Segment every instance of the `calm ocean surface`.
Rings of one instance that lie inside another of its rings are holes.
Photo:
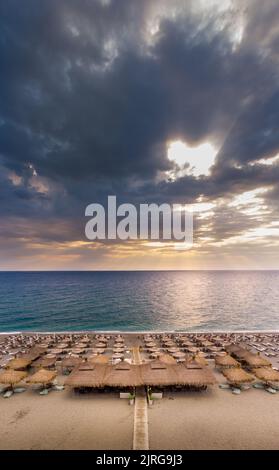
[[[115,330],[137,331],[142,330],[210,331],[223,330],[248,330],[279,329],[279,271],[222,271],[151,272],[0,272],[0,332],[25,330],[40,331]]]

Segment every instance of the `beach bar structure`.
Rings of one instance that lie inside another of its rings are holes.
[[[163,388],[172,386],[189,387],[204,389],[209,385],[214,385],[216,380],[212,371],[197,364],[193,363],[188,365],[184,363],[177,364],[165,363],[161,361],[152,361],[146,364],[135,365],[122,362],[116,365],[91,363],[75,368],[65,381],[65,385],[74,388],[102,388],[129,389],[143,386]]]
[[[162,388],[171,386],[188,387],[203,389],[210,385],[214,385],[216,382],[213,372],[209,369],[203,367],[193,361],[192,363],[167,364],[160,361],[154,361],[147,364],[141,365],[141,372],[144,385],[151,387],[155,387]]]

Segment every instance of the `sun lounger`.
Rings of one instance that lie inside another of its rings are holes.
[[[276,391],[275,389],[271,387],[267,387],[265,390],[270,393],[272,394],[276,394],[277,393],[277,389]]]

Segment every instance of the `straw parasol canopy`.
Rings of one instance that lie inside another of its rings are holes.
[[[222,371],[223,375],[227,378],[228,382],[232,384],[238,384],[252,382],[255,378],[250,374],[245,371],[242,368],[238,367],[234,368],[226,369]]]
[[[34,384],[41,384],[45,385],[49,384],[56,378],[57,374],[57,372],[44,369],[40,369],[40,370],[28,378],[28,382]]]
[[[244,362],[249,366],[253,368],[260,367],[266,367],[271,366],[271,362],[259,355],[250,353],[247,353],[243,358],[243,362]]]
[[[156,347],[157,346],[155,342],[153,341],[148,341],[150,342],[146,342],[145,345],[147,348],[152,347]]]
[[[238,345],[234,344],[230,344],[230,345],[226,347],[226,351],[230,354],[233,354],[238,352],[242,349],[244,348],[240,348]]]
[[[65,357],[67,358],[63,359],[61,364],[62,368],[73,368],[81,364],[82,360],[80,357],[75,357],[69,356],[71,357]]]
[[[109,360],[109,356],[103,355],[97,355],[99,356],[94,356],[88,357],[88,363],[105,364],[107,364]]]
[[[92,348],[92,353],[97,354],[103,354],[105,351],[105,349],[99,348]]]
[[[186,354],[180,351],[175,351],[173,354],[173,356],[174,358],[179,359],[185,358],[186,355],[184,355]]]
[[[199,352],[200,351],[199,348],[194,346],[195,347],[188,347],[187,350],[192,353],[194,354]]]
[[[193,361],[197,362],[195,363],[197,364],[204,367],[204,366],[208,366],[208,362],[207,361],[202,355],[198,354],[193,357]]]
[[[176,360],[171,356],[167,354],[161,354],[160,359],[161,362],[167,364],[176,364]]]
[[[271,368],[257,368],[253,370],[253,374],[259,379],[265,382],[278,382],[279,380],[279,373],[278,371]]]
[[[152,359],[158,359],[156,358],[160,357],[161,353],[158,351],[154,352],[153,352],[149,354],[149,357]]]
[[[33,361],[29,358],[30,359],[24,358],[16,358],[9,361],[6,367],[11,369],[18,370],[22,370],[27,368],[32,362]]]
[[[38,359],[34,362],[32,363],[32,367],[47,368],[53,367],[56,363],[56,358],[43,357]]]
[[[179,350],[179,348],[177,347],[171,347],[167,349],[168,352],[172,354],[178,352]]]
[[[106,348],[106,346],[107,346],[105,342],[100,342],[96,343],[95,347],[98,348]]]
[[[12,386],[18,383],[25,378],[26,378],[27,374],[27,372],[14,370],[12,369],[7,369],[9,370],[2,371],[0,374],[0,383],[3,384],[8,384]]]
[[[225,367],[225,368],[238,367],[240,366],[239,362],[236,361],[233,357],[228,354],[224,355],[226,356],[216,356],[215,358],[215,362],[216,366]]]
[[[182,347],[186,347],[184,348],[190,347],[194,347],[194,343],[190,341],[186,340],[187,341],[182,341],[181,343]]]
[[[201,346],[206,348],[214,346],[214,343],[210,341],[206,340],[200,342],[199,343]]]
[[[73,353],[78,354],[82,354],[85,350],[86,349],[80,348],[73,348],[72,351]]]
[[[123,358],[124,356],[124,354],[119,352],[120,353],[114,353],[112,357],[114,359]]]
[[[57,348],[55,348],[48,351],[52,354],[58,355],[56,354],[61,354],[61,349]]]

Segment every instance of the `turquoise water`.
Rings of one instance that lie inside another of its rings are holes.
[[[40,331],[115,330],[135,331],[144,330],[208,331],[225,330],[265,330],[279,329],[279,271],[186,271],[144,272],[0,272],[0,332],[25,330]]]

